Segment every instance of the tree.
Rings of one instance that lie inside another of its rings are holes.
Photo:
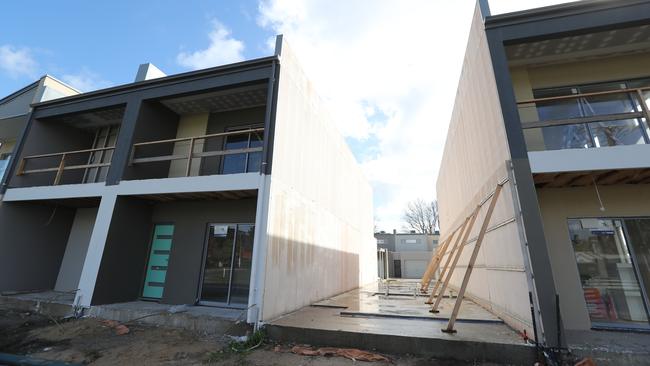
[[[439,215],[438,210],[438,205],[436,200],[428,202],[422,199],[418,199],[408,203],[403,215],[403,219],[410,229],[414,230],[419,233],[429,234],[433,234],[437,228]]]

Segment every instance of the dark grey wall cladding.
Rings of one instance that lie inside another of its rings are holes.
[[[152,224],[148,225],[149,229],[153,223],[173,223],[175,228],[172,243],[172,247],[163,298],[160,302],[172,304],[194,304],[197,298],[199,282],[202,266],[204,242],[208,223],[255,223],[256,199],[252,199],[213,201],[183,201],[157,204],[153,207]],[[147,239],[146,245],[148,245],[151,238]],[[145,265],[144,260],[141,265]]]
[[[377,243],[377,247],[379,248],[383,248],[393,252],[396,251],[395,235],[386,233],[386,234],[379,233],[375,233],[375,239],[378,240],[380,239],[384,241],[383,243]]]
[[[178,127],[179,116],[160,103],[153,101],[144,101],[140,107],[140,111],[135,128],[133,136],[133,143],[171,139],[175,139]],[[168,177],[169,173],[170,161],[159,162],[127,166],[124,175],[125,180],[141,179],[164,178]],[[136,157],[146,157],[171,155],[173,152],[174,143],[167,143],[143,147],[138,148]],[[132,146],[125,147],[130,150]]]
[[[140,295],[141,288],[148,248],[151,226],[151,206],[148,202],[131,198],[118,197],[115,206],[102,258],[91,304],[95,305],[111,303],[132,301],[137,299]]]
[[[28,132],[27,138],[19,158],[31,155],[35,155],[64,152],[92,148],[93,132],[72,127],[55,120],[33,120]],[[56,174],[54,171],[45,173],[38,173],[19,176],[14,175],[9,182],[9,187],[26,187],[48,185],[52,185]],[[57,167],[60,161],[59,157],[32,160],[26,165],[26,169],[52,168]],[[83,170],[65,171],[62,177],[61,184],[80,183],[83,176]],[[66,165],[86,164],[88,156],[84,154],[66,157]]]
[[[228,128],[240,126],[257,125],[264,126],[266,110],[265,106],[210,114],[207,127],[207,134],[213,134],[225,132]],[[219,174],[221,167],[221,157],[208,157],[203,159],[200,170],[202,175],[208,175]],[[213,151],[223,149],[224,143],[224,138],[212,138],[207,140],[204,146],[204,151]]]
[[[0,291],[17,290],[53,289],[55,285],[76,209],[62,207],[46,206],[33,203],[0,202]]]

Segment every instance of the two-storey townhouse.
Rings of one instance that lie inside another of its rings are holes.
[[[33,105],[27,126],[8,169],[8,179],[0,209],[0,290],[40,290],[71,294],[70,304],[81,307],[139,300],[248,309],[248,323],[261,322],[376,279],[371,189],[333,120],[282,37],[278,36],[274,56],[137,82]]]
[[[474,15],[437,183],[442,237],[444,241],[476,211],[478,223],[483,222],[492,193],[502,186],[467,288],[467,295],[492,310],[514,327],[550,346],[579,343],[592,338],[618,337],[622,331],[649,330],[650,254],[650,61],[650,2],[634,0],[589,0],[512,13],[490,16],[486,2],[480,1]],[[480,228],[476,223],[469,233],[451,284],[459,287],[467,268]]]

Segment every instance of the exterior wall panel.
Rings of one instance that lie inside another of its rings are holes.
[[[373,237],[372,191],[344,140],[336,130],[334,122],[303,73],[285,41],[282,49],[273,154],[273,168],[270,187],[267,235],[267,246],[264,303],[261,320],[268,320],[319,300],[357,287],[376,279],[376,243]]]
[[[480,12],[477,6],[469,38],[437,184],[437,193],[440,210],[441,237],[447,237],[501,181],[508,177],[508,163],[510,156],[491,58]],[[490,227],[503,223],[501,227],[489,232],[484,239],[466,294],[501,317],[514,328],[532,333],[528,295],[529,288],[525,268],[518,224],[514,219],[517,213],[512,192],[512,183],[508,182],[502,191],[491,219]],[[462,281],[477,236],[488,207],[485,203],[480,212],[451,281],[451,286],[458,287]]]

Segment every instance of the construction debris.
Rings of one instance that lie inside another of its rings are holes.
[[[127,334],[131,331],[130,330],[127,326],[119,323],[119,322],[112,320],[104,320],[100,322],[106,326],[114,329],[116,335],[122,335]]]
[[[334,348],[330,347],[314,348],[307,346],[297,346],[292,347],[291,352],[295,354],[307,356],[324,356],[328,357],[337,356],[347,358],[355,361],[378,362],[378,361],[391,362],[391,360],[382,355],[357,349],[347,348]]]

